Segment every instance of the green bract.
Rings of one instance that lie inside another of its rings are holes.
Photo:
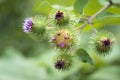
[[[32,18],[33,20],[33,26],[30,33],[29,34],[31,37],[37,40],[41,40],[45,38],[46,34],[47,20],[47,18],[46,17],[41,15],[42,16],[36,16]]]

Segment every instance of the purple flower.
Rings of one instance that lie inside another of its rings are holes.
[[[56,38],[55,35],[52,39],[52,41],[56,41]]]
[[[63,48],[67,45],[63,42],[60,44],[61,48]]]
[[[29,33],[31,31],[33,24],[32,18],[28,18],[26,19],[25,20],[23,25],[23,29],[25,33]]]
[[[61,60],[58,60],[56,64],[55,63],[55,68],[59,69],[63,69],[65,65],[65,62]]]
[[[69,39],[69,36],[64,36],[64,39]]]
[[[103,39],[102,43],[105,47],[109,47],[110,45],[110,39],[109,38],[104,40]]]
[[[58,11],[55,16],[56,17],[54,18],[58,20],[63,19],[64,15],[63,17],[63,12]]]

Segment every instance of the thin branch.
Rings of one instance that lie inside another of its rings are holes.
[[[83,29],[86,25],[91,23],[96,16],[107,9],[114,4],[111,2],[113,1],[109,0],[109,4],[101,9],[99,11],[89,18],[88,19],[83,25],[78,28],[79,29]]]
[[[110,4],[108,4],[108,5],[104,7],[101,9],[90,18],[88,19],[92,21],[96,16],[107,9],[112,5]]]

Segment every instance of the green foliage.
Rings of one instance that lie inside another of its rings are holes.
[[[45,74],[45,70],[42,68],[38,68],[37,65],[36,67],[34,63],[30,61],[25,59],[23,55],[21,55],[21,52],[20,52],[16,49],[12,47],[8,47],[4,53],[4,57],[3,55],[2,58],[0,60],[0,80],[17,80],[15,79],[20,80],[34,80],[45,79],[45,77],[43,77],[47,74]],[[39,69],[42,73],[41,75],[39,71]],[[34,75],[33,73],[34,71]]]
[[[89,0],[76,0],[75,5],[74,3],[74,8],[76,12],[79,12],[81,14],[82,13],[84,8],[86,5],[88,1]]]
[[[35,2],[35,4],[33,6],[34,13],[36,14],[36,13],[44,15],[49,15],[47,14],[51,11],[52,7],[48,1],[42,1],[44,2],[39,1]]]
[[[87,62],[91,64],[92,65],[93,65],[93,61],[91,57],[89,55],[86,50],[79,48],[81,49],[78,49],[76,53],[78,57],[82,62],[86,63]]]
[[[74,4],[75,0],[63,0],[65,1],[57,0],[47,0],[53,5],[57,5],[66,6],[66,7],[70,6]],[[43,1],[44,1],[45,0],[43,0]]]
[[[120,70],[118,66],[111,66],[101,69],[93,74],[89,76],[91,77],[88,78],[88,80],[97,80],[95,79],[100,80],[115,80],[113,79],[118,80],[119,80],[120,76],[119,77]]]
[[[117,18],[120,17],[120,14],[116,14],[108,12],[104,12],[96,16],[96,21],[98,21],[106,18],[115,17]]]

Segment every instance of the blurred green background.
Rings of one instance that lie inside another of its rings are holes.
[[[75,0],[0,0],[0,80],[120,80],[120,16],[115,17],[111,16],[106,17],[100,20],[94,24],[98,31],[103,30],[107,30],[112,32],[115,36],[116,40],[116,44],[114,47],[113,51],[111,51],[110,55],[103,57],[96,55],[94,51],[88,46],[89,38],[90,37],[92,32],[90,26],[86,27],[81,35],[82,38],[81,43],[81,47],[82,47],[87,50],[89,54],[92,58],[94,62],[94,65],[92,66],[87,63],[83,63],[79,61],[75,60],[73,65],[71,69],[68,71],[63,72],[55,70],[52,63],[52,59],[55,53],[48,45],[48,41],[41,41],[39,42],[32,39],[26,34],[22,31],[23,20],[27,17],[41,14],[45,14],[48,15],[48,12],[52,9],[52,5],[59,5],[65,7],[72,8],[72,7],[75,2]],[[86,16],[89,16],[93,14],[105,5],[108,4],[103,0],[89,0],[88,4],[85,7],[84,12]],[[107,10],[107,11],[112,13],[119,14],[120,14],[120,8],[118,7],[112,7]]]

